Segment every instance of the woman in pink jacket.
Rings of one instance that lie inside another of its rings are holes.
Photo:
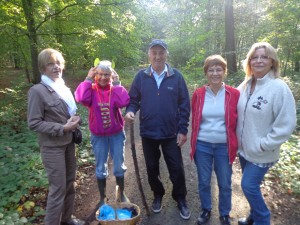
[[[75,92],[76,101],[88,108],[89,112],[89,128],[91,132],[91,142],[96,161],[96,174],[100,197],[100,207],[106,202],[106,179],[109,174],[107,161],[109,151],[113,161],[113,173],[116,178],[116,182],[120,189],[122,202],[129,202],[129,201],[124,192],[124,174],[127,169],[124,163],[125,137],[124,126],[124,120],[121,113],[121,108],[126,107],[129,103],[129,96],[126,90],[120,83],[118,74],[112,69],[110,61],[102,61],[95,67],[90,69],[86,78],[83,82],[80,83]]]
[[[217,178],[219,189],[219,210],[220,220],[222,225],[230,225],[230,221],[229,214],[231,210],[231,186],[232,164],[236,156],[237,148],[236,126],[237,120],[237,104],[239,97],[239,91],[231,86],[225,85],[223,81],[227,70],[227,62],[219,55],[212,55],[205,60],[204,69],[208,84],[197,89],[194,93],[192,99],[192,123],[191,146],[191,158],[194,159],[197,168],[198,176],[199,194],[202,210],[198,219],[197,224],[205,224],[209,219],[212,208],[211,193],[211,176],[213,168]]]

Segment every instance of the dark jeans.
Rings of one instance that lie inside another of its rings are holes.
[[[187,193],[186,188],[185,177],[183,163],[181,151],[176,142],[177,138],[166,139],[160,140],[156,140],[142,137],[142,143],[148,177],[148,181],[153,192],[155,196],[162,196],[165,194],[165,190],[160,178],[159,162],[162,151],[169,173],[170,179],[173,185],[172,196],[174,200],[184,199]],[[160,147],[161,145],[161,151]]]
[[[239,157],[243,175],[241,183],[242,189],[245,196],[250,205],[250,216],[254,221],[254,225],[270,225],[271,218],[271,214],[264,200],[260,187],[265,175],[268,171],[270,167],[262,168],[248,161],[240,155]]]
[[[225,216],[230,214],[231,208],[231,204],[232,190],[231,186],[232,166],[229,162],[227,143],[210,143],[202,141],[197,141],[196,151],[195,158],[195,163],[197,167],[198,177],[198,181],[199,193],[201,204],[202,209],[212,210],[211,184],[211,179],[213,169],[216,175],[218,184],[219,192],[219,212],[220,216]]]

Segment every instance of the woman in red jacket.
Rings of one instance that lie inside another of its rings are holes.
[[[239,97],[239,91],[231,86],[225,85],[223,81],[225,77],[227,69],[227,62],[219,55],[212,55],[205,60],[204,67],[204,72],[209,83],[197,89],[194,93],[192,99],[192,124],[191,147],[191,158],[194,159],[197,168],[198,176],[199,194],[202,210],[196,224],[205,224],[209,219],[212,208],[211,193],[211,177],[213,168],[217,178],[219,189],[219,211],[221,224],[230,225],[229,214],[231,210],[231,186],[232,164],[236,156],[237,148],[236,126],[237,120],[237,104]]]

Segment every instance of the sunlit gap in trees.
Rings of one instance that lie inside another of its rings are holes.
[[[136,0],[136,2],[148,11],[154,9],[158,9],[162,11],[167,10],[167,5],[165,1],[163,0],[151,0],[153,1],[145,0]]]

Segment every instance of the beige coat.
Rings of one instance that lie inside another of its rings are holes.
[[[69,144],[72,140],[72,131],[65,133],[63,131],[63,125],[67,123],[67,121],[70,117],[68,110],[67,105],[58,95],[52,88],[42,83],[40,83],[30,88],[28,95],[28,104],[27,119],[29,128],[34,131],[38,132],[39,138],[39,146],[60,146]]]

